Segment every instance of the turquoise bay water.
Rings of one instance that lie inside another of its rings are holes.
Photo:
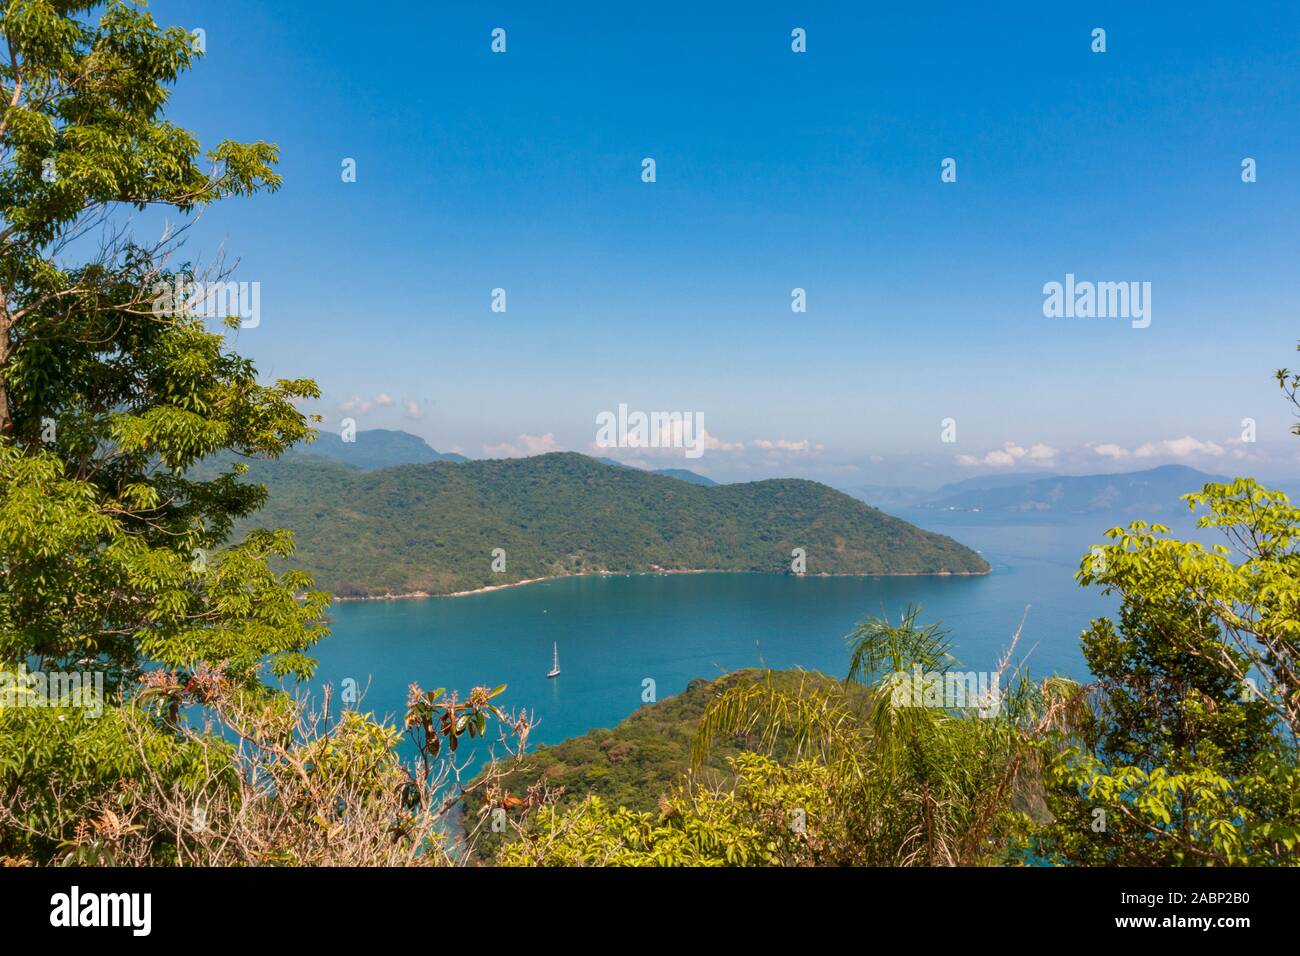
[[[1046,524],[980,522],[976,516],[912,518],[981,551],[994,572],[982,577],[825,578],[722,573],[570,578],[456,598],[340,603],[332,609],[333,633],[315,649],[320,663],[312,688],[353,678],[366,692],[363,708],[380,716],[399,717],[411,682],[467,692],[472,686],[508,684],[502,705],[535,712],[534,743],[550,743],[620,721],[642,705],[643,681],[652,679],[658,700],[681,691],[693,677],[711,678],[744,666],[801,667],[843,677],[850,660],[844,636],[865,616],[884,613],[895,619],[908,604],[922,605],[921,620],[944,622],[964,670],[993,670],[1029,605],[1018,653],[1036,676],[1054,672],[1087,677],[1077,638],[1091,618],[1112,611],[1115,601],[1073,582],[1080,558],[1111,524],[1101,520]],[[553,642],[558,643],[562,674],[548,679]]]

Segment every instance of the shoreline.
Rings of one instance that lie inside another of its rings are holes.
[[[370,595],[331,596],[331,603],[410,600],[452,598],[472,595],[525,586],[542,582],[581,577],[603,577],[692,574],[770,574],[784,576],[821,578],[844,577],[903,577],[914,576],[937,577],[977,577],[992,574],[992,567],[986,571],[963,571],[840,573],[822,572],[796,575],[785,572],[735,571],[716,569],[660,569],[637,572],[589,572],[543,576],[519,581],[441,594],[419,591]]]

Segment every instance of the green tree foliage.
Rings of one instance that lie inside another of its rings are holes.
[[[302,651],[322,635],[323,595],[294,598],[311,587],[305,575],[271,573],[267,560],[290,551],[286,534],[258,533],[209,560],[236,519],[256,510],[265,492],[237,481],[238,467],[201,481],[186,476],[192,464],[221,450],[272,457],[310,433],[292,400],[317,394],[310,380],[261,384],[251,363],[226,349],[223,336],[188,314],[154,310],[158,284],[195,278],[187,266],[168,268],[171,243],[138,247],[112,218],[121,207],[168,206],[184,214],[223,198],[278,186],[273,145],[224,142],[203,155],[195,138],[162,117],[170,86],[194,61],[191,37],[181,28],[160,29],[146,12],[121,1],[97,4],[13,0],[0,20],[10,59],[0,69],[5,110],[0,120],[0,546],[0,662],[37,658],[46,669],[88,660],[109,667],[113,686],[131,678],[144,657],[176,666],[222,660],[247,680],[260,660],[270,657],[277,672],[303,674],[311,667]],[[90,261],[72,262],[76,238],[97,225],[111,231]]]
[[[768,757],[746,752],[727,759],[735,780],[731,787],[709,787],[688,783],[664,797],[656,811],[638,811],[611,805],[592,795],[570,810],[547,806],[520,828],[519,837],[500,852],[499,863],[508,866],[784,866],[815,865],[833,856],[833,843],[844,834],[835,827],[834,810],[828,798],[829,769],[809,760],[785,766]]]
[[[229,754],[183,738],[151,721],[137,721],[130,710],[110,705],[96,718],[74,708],[0,707],[0,863],[6,858],[33,862],[108,865],[122,863],[101,840],[94,822],[129,816],[139,805],[139,793],[153,781],[163,781],[177,792],[197,790],[208,773],[220,773]],[[175,857],[161,847],[153,862],[167,862]]]
[[[1297,666],[1300,662],[1300,555],[1296,549],[1300,513],[1281,493],[1268,491],[1247,478],[1228,484],[1211,484],[1186,498],[1193,509],[1204,509],[1198,526],[1222,532],[1229,544],[1210,547],[1170,539],[1166,527],[1138,522],[1109,532],[1111,543],[1083,558],[1078,579],[1121,596],[1120,624],[1097,619],[1083,637],[1084,652],[1097,682],[1051,770],[1052,808],[1058,817],[1042,842],[1054,860],[1086,864],[1182,865],[1300,862],[1300,782],[1294,745],[1300,702]]]
[[[481,738],[490,730],[504,749],[517,753],[526,743],[527,722],[490,702],[505,689],[474,688],[467,697],[413,688],[404,727],[422,758],[414,768],[400,754],[401,729],[354,709],[332,712],[329,688],[317,710],[304,700],[240,686],[215,669],[202,668],[189,675],[154,669],[131,701],[95,719],[74,711],[14,707],[4,727],[25,745],[0,749],[0,781],[17,784],[0,791],[0,862],[40,862],[60,865],[313,866],[440,865],[464,861],[473,845],[464,839],[450,840],[445,822],[467,792],[496,785],[491,770],[466,787],[454,756],[460,735]],[[201,708],[206,718],[200,725],[185,718]]]
[[[0,7],[0,668],[104,671],[110,698],[129,688],[151,662],[190,672],[218,663],[227,680],[253,689],[261,667],[280,675],[310,674],[312,663],[304,651],[324,634],[325,597],[304,573],[271,569],[292,550],[288,533],[263,530],[221,549],[236,519],[249,515],[264,499],[264,489],[239,481],[242,465],[196,479],[189,470],[197,461],[221,451],[273,457],[311,433],[307,422],[292,404],[317,388],[308,380],[260,382],[253,364],[228,349],[224,334],[175,306],[158,307],[160,287],[204,278],[190,264],[173,264],[179,234],[140,246],[122,223],[123,210],[165,207],[184,216],[224,198],[278,187],[275,146],[225,141],[204,153],[193,136],[162,115],[173,84],[197,57],[191,37],[181,27],[163,28],[135,4],[8,0]],[[68,838],[78,809],[98,791],[143,771],[134,739],[125,737],[119,714],[92,723],[0,706],[0,795],[35,794],[55,781],[70,789],[62,808],[29,804],[46,839]],[[174,749],[179,773],[187,748],[158,729],[158,754]],[[168,773],[173,757],[162,755],[149,772]],[[0,851],[22,840],[4,831]]]

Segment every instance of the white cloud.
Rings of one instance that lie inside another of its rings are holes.
[[[1010,467],[1022,462],[1038,464],[1048,464],[1055,460],[1058,453],[1056,449],[1042,443],[1035,443],[1027,448],[1012,442],[1006,442],[1002,448],[993,450],[982,456],[960,455],[956,458],[960,465],[969,466]]]
[[[1090,446],[1095,453],[1099,455],[1117,460],[1128,457],[1130,453],[1128,450],[1114,443],[1104,443]]]
[[[361,399],[355,396],[338,404],[339,410],[346,413],[357,412],[365,413],[371,410],[374,406],[371,401]]]
[[[743,442],[729,443],[717,438],[705,429],[701,431],[701,440],[705,449],[723,451],[742,451],[745,446]]]
[[[820,444],[814,445],[807,439],[798,442],[782,439],[771,440],[763,439],[757,439],[752,443],[759,449],[771,451],[783,451],[795,453],[804,453],[815,450],[820,452],[825,447]]]
[[[552,432],[539,436],[520,434],[514,443],[507,442],[495,445],[484,445],[484,455],[489,458],[503,458],[526,457],[562,450]]]
[[[1150,442],[1142,445],[1133,452],[1134,456],[1142,458],[1164,456],[1182,458],[1194,455],[1205,455],[1215,457],[1222,456],[1225,452],[1221,446],[1211,441],[1201,441],[1189,435],[1178,439]]]
[[[423,417],[423,411],[419,403],[414,400],[408,400],[405,404],[405,413],[408,418],[417,419]]]
[[[363,399],[355,395],[348,399],[339,403],[338,407],[340,411],[347,413],[355,412],[366,413],[377,407],[392,407],[396,401],[386,393],[382,392],[370,399]]]
[[[660,429],[658,436],[658,448],[651,447],[642,450],[651,453],[656,452],[683,453],[689,448],[727,452],[744,450],[744,443],[728,443],[711,434],[706,428],[700,427],[697,434],[693,428],[688,429],[684,421],[674,421],[666,422]]]
[[[1244,445],[1238,439],[1228,439],[1222,444],[1212,441],[1204,441],[1191,436],[1185,436],[1181,438],[1146,442],[1131,450],[1114,443],[1102,443],[1088,446],[1093,453],[1116,461],[1129,458],[1186,458],[1195,456],[1220,457],[1227,455],[1240,459],[1257,458],[1243,447],[1223,447]]]
[[[661,425],[652,441],[643,434],[633,441],[633,435],[629,434],[629,443],[625,446],[602,445],[595,442],[588,443],[588,448],[593,455],[619,458],[630,451],[642,456],[656,456],[663,458],[687,458],[697,461],[698,455],[687,455],[688,451],[698,450],[701,456],[704,451],[727,452],[744,451],[744,442],[725,442],[701,427],[696,431],[697,422],[693,420],[689,423],[679,420],[670,420]],[[643,467],[649,467],[649,457],[641,459],[647,462]]]

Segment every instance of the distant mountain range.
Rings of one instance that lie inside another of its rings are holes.
[[[285,457],[291,461],[306,456],[328,459],[365,470],[373,470],[412,464],[424,464],[437,461],[458,462],[469,461],[467,457],[461,454],[438,452],[420,437],[400,430],[370,429],[356,432],[354,442],[344,442],[339,435],[328,431],[319,431],[316,441],[294,448]],[[660,469],[639,469],[697,484],[708,486],[716,484],[714,480],[684,468],[664,468]],[[636,468],[610,458],[598,457],[598,461],[619,467]]]
[[[915,488],[858,487],[852,490],[854,496],[879,507],[911,511],[948,511],[1002,514],[1104,514],[1137,518],[1187,510],[1180,496],[1200,490],[1206,483],[1230,480],[1181,465],[1165,465],[1147,470],[1128,473],[1080,476],[1026,474],[983,476],[949,484],[929,493]]]
[[[665,468],[661,469],[637,469],[646,470],[652,473],[676,478],[696,484],[707,486],[712,486],[718,484],[714,480],[684,468]],[[594,460],[617,467],[635,467],[608,457],[595,457]]]
[[[415,593],[444,594],[550,576],[582,573],[708,570],[790,573],[793,548],[804,548],[808,574],[986,573],[989,568],[979,555],[946,536],[927,532],[815,481],[784,479],[710,486],[597,461],[576,453],[553,453],[529,458],[458,462],[440,461],[365,471],[308,454],[252,464],[248,478],[268,486],[268,505],[241,527],[285,527],[294,531],[298,549],[291,563],[315,573],[318,585],[343,597]],[[505,571],[492,570],[494,548],[504,550]]]
[[[344,442],[338,434],[319,430],[316,441],[294,448],[285,457],[291,460],[303,457],[324,458],[367,470],[439,461],[458,462],[467,460],[464,456],[453,453],[440,453],[419,437],[400,430],[371,429],[356,432],[354,442]]]

